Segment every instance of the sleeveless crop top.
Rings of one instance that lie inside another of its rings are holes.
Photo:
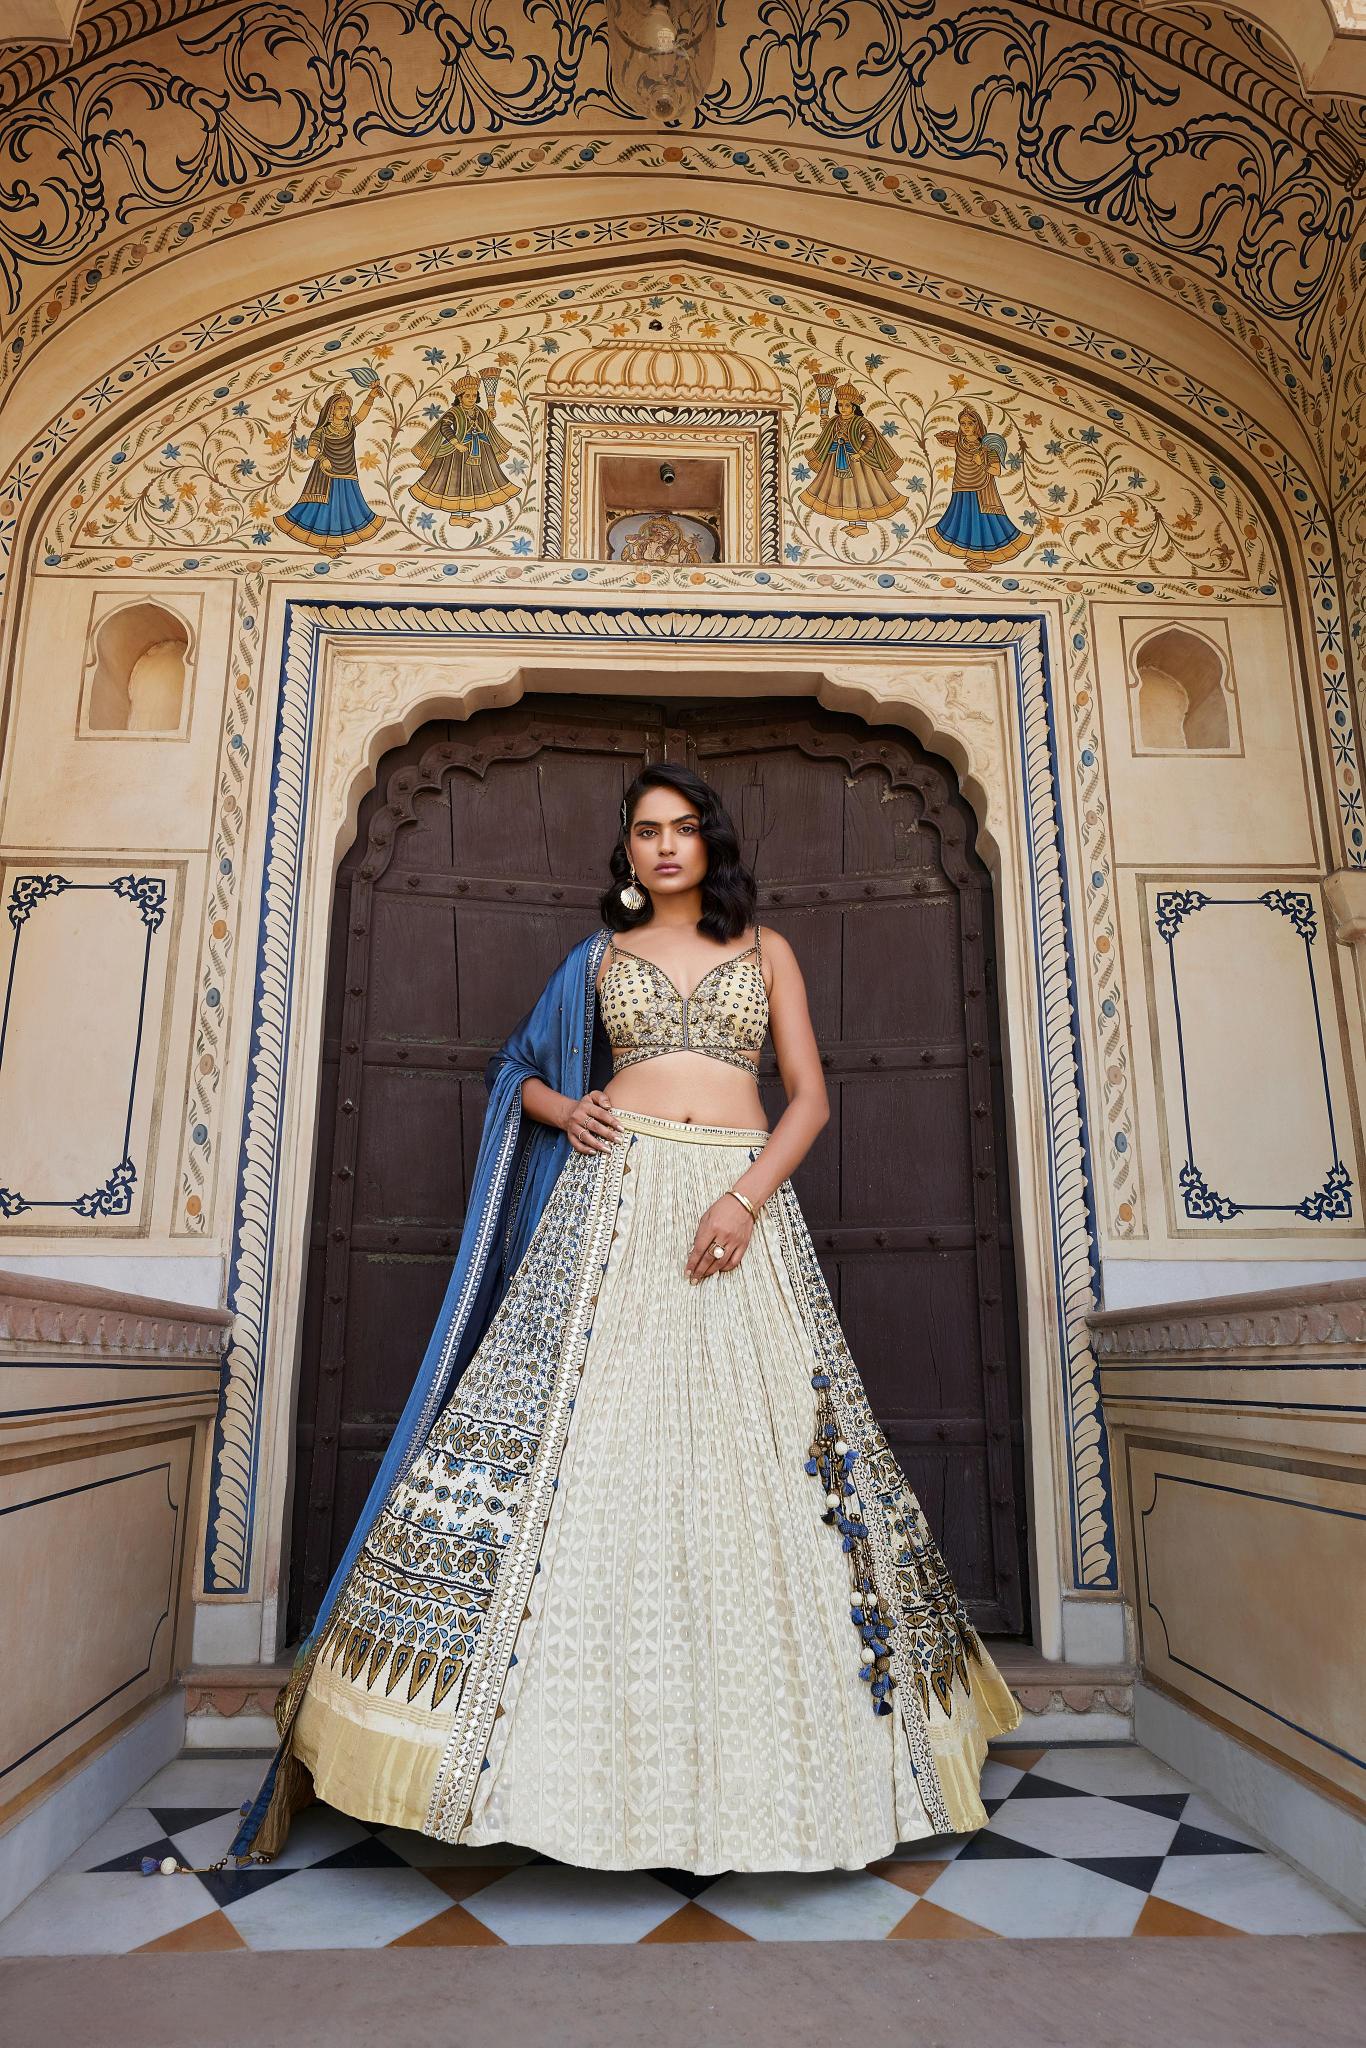
[[[752,947],[717,963],[704,974],[686,998],[660,966],[609,941],[610,964],[598,990],[599,1011],[613,1052],[613,1074],[634,1063],[674,1051],[687,1049],[755,1072],[768,1027],[769,1005],[761,964],[758,925]]]

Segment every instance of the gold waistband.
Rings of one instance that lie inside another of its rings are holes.
[[[762,1146],[770,1134],[765,1128],[713,1126],[673,1119],[613,1105],[613,1113],[622,1126],[643,1134],[698,1143]]]

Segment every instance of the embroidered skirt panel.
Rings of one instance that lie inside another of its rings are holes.
[[[765,1135],[621,1112],[626,1134],[608,1155],[570,1157],[490,1330],[366,1543],[334,1613],[295,1720],[291,1748],[322,1798],[355,1815],[470,1845],[509,1840],[584,1867],[713,1870],[860,1868],[905,1841],[982,1824],[977,1782],[988,1736],[1015,1726],[1019,1711],[967,1622],[909,1488],[876,1429],[789,1182],[768,1202],[740,1267],[692,1286],[682,1270],[698,1217],[746,1167]],[[818,1413],[858,1452],[849,1466],[867,1538],[846,1545],[828,1515],[826,1481],[808,1469]],[[877,1592],[861,1619],[893,1623],[881,1637],[853,1621],[858,1561]],[[865,1644],[898,1679],[877,1712]]]

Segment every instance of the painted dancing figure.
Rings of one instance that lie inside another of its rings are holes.
[[[481,378],[470,372],[457,383],[452,403],[416,444],[415,455],[425,466],[419,478],[410,486],[411,494],[424,505],[448,513],[457,521],[470,522],[480,513],[503,504],[517,495],[518,485],[504,476],[500,465],[512,452],[512,445],[494,423],[490,406],[480,402]]]
[[[982,415],[974,407],[965,405],[959,412],[956,432],[938,431],[935,441],[955,451],[950,501],[945,513],[930,533],[942,549],[961,558],[969,568],[989,568],[1009,560],[1029,546],[1031,535],[1017,527],[1006,513],[997,484],[1008,451],[1002,436],[988,432]]]
[[[815,476],[800,494],[800,501],[814,511],[845,523],[842,530],[854,536],[867,533],[870,521],[889,519],[907,506],[907,498],[890,484],[903,465],[903,458],[894,453],[883,436],[864,416],[857,386],[842,383],[834,391],[834,408],[810,452],[810,461],[817,465]]]
[[[380,386],[373,370],[358,373],[365,386],[360,402],[353,408],[350,394],[340,385],[330,394],[306,443],[306,453],[313,458],[300,497],[286,512],[275,517],[274,523],[280,531],[327,555],[338,556],[347,547],[378,535],[385,523],[382,515],[374,513],[366,502],[359,485],[356,443],[357,430],[367,417]]]

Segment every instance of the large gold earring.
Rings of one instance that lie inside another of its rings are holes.
[[[620,889],[620,899],[624,908],[633,914],[639,912],[645,905],[647,899],[645,893],[638,883],[633,865],[627,858],[631,869],[631,881]]]

